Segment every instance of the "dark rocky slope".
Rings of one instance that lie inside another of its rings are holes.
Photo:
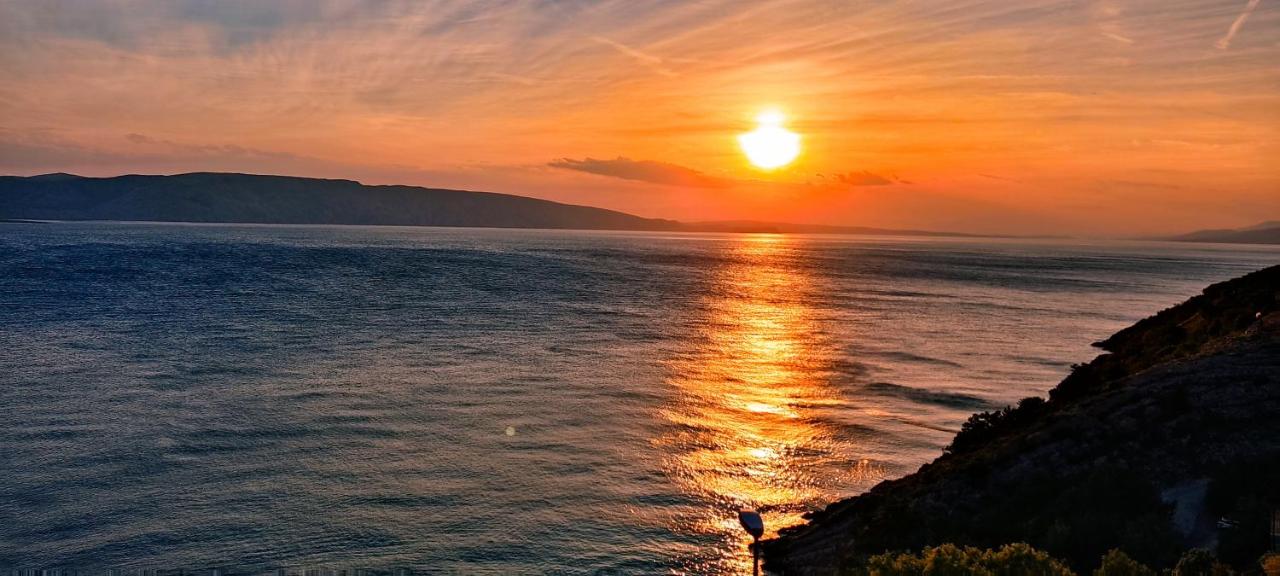
[[[1216,545],[1225,561],[1253,562],[1269,544],[1266,528],[1272,509],[1280,505],[1280,265],[1208,287],[1204,293],[1123,330],[1096,345],[1108,351],[1075,371],[1050,393],[1050,400],[1028,399],[1013,408],[972,417],[944,455],[907,477],[882,483],[865,494],[836,503],[812,515],[808,524],[788,529],[764,546],[767,569],[788,574],[842,573],[869,554],[950,542],[988,547],[1025,541],[1071,563],[1079,572],[1091,569],[1106,550],[1119,547],[1152,566],[1169,566],[1183,548]],[[1219,529],[1220,517],[1234,525]]]

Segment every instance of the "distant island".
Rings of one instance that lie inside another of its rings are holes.
[[[782,530],[779,538],[763,543],[766,567],[783,574],[857,574],[878,554],[949,544],[993,549],[1013,543],[1026,543],[1064,561],[1079,574],[1089,574],[1113,548],[1154,569],[1172,568],[1189,549],[1210,548],[1220,561],[1240,568],[1254,566],[1272,546],[1270,531],[1274,516],[1280,520],[1280,306],[1280,265],[1207,287],[1202,294],[1141,321],[1094,345],[1107,352],[1073,370],[1046,398],[1028,398],[1011,407],[972,416],[940,457],[904,478],[882,482],[867,492],[807,515],[809,523]]]
[[[314,224],[380,225],[625,230],[677,230],[681,225],[675,221],[643,218],[620,212],[504,194],[403,186],[367,186],[355,181],[230,173],[191,173],[168,176],[140,174],[95,179],[62,173],[28,177],[0,176],[0,220],[92,220],[225,223]]]
[[[1267,221],[1256,225],[1237,229],[1216,229],[1202,230],[1174,236],[1161,237],[1156,239],[1184,242],[1226,243],[1249,244],[1280,244],[1280,221]]]
[[[350,180],[230,173],[192,173],[173,175],[131,175],[97,178],[58,173],[27,177],[0,176],[0,222],[63,221],[129,221],[229,223],[373,225],[705,232],[776,233],[809,233],[968,237],[979,235],[950,232],[741,221],[684,223],[672,220],[645,218],[617,211],[506,194],[397,185],[366,185]]]

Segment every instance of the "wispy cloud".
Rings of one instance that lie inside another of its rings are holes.
[[[857,187],[868,186],[884,186],[896,184],[908,184],[909,182],[899,179],[894,175],[884,176],[868,171],[851,171],[849,172],[839,173],[832,177],[834,181],[840,184]]]
[[[131,133],[122,137],[129,145],[86,145],[56,134],[0,132],[0,171],[22,173],[38,170],[66,170],[72,167],[94,173],[104,170],[131,171],[130,165],[146,164],[152,170],[217,170],[286,171],[301,173],[323,169],[326,164],[322,159],[309,158],[290,153],[269,151],[233,144],[188,144]]]
[[[1103,32],[1103,35],[1111,39],[1124,44],[1130,45],[1136,43],[1133,39],[1114,32]]]
[[[170,153],[176,155],[201,155],[235,157],[252,157],[286,159],[298,159],[297,155],[288,153],[263,150],[232,144],[213,145],[209,144],[186,144],[164,139],[157,139],[146,135],[135,133],[125,134],[125,139],[133,144],[144,147],[153,152],[164,153]]]
[[[599,36],[593,36],[592,40],[610,47],[623,54],[635,60],[644,66],[657,73],[669,77],[675,77],[677,74],[666,66],[663,59],[641,51],[611,39]]]
[[[619,157],[611,160],[589,158],[578,160],[565,158],[550,162],[548,166],[556,168],[579,171],[598,175],[663,185],[702,188],[722,188],[733,184],[729,179],[717,178],[687,167],[663,162],[640,160]]]
[[[1152,203],[1130,186],[1096,193],[1112,206],[1104,223],[1095,209],[1070,212],[1099,181],[1173,166],[1186,171],[1185,189],[1157,191],[1185,203],[1160,204],[1186,220],[1277,212],[1280,73],[1271,50],[1242,50],[1280,34],[1280,13],[1256,0],[1022,0],[893,0],[855,5],[843,0],[703,0],[696,2],[501,0],[365,1],[51,0],[0,2],[0,171],[90,170],[96,173],[227,170],[317,174],[522,193],[672,218],[775,217],[785,214],[899,227],[923,226],[930,215],[971,219],[999,229],[1009,217],[980,218],[982,199],[1061,216],[1082,226],[1129,230]],[[780,107],[807,147],[793,169],[758,176],[743,161],[734,139],[766,105]],[[818,172],[829,175],[811,187],[760,194],[755,187],[802,183]],[[904,184],[881,167],[900,169],[916,181],[909,194],[884,194]],[[922,201],[931,189],[954,195],[954,205]],[[1021,182],[974,176],[999,166]],[[600,151],[625,151],[636,160],[588,158]]]
[[[1245,8],[1239,16],[1233,22],[1225,36],[1218,40],[1215,45],[1219,50],[1225,50],[1229,48],[1231,42],[1250,15],[1256,8],[1261,0],[1249,0]]]

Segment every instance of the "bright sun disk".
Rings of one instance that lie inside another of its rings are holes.
[[[797,157],[800,151],[800,136],[782,127],[786,117],[780,112],[775,110],[768,110],[758,115],[756,119],[758,126],[752,131],[738,136],[739,143],[750,162],[758,168],[769,170],[787,165]]]

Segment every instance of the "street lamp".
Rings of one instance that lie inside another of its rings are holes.
[[[759,572],[759,552],[758,543],[764,532],[764,523],[762,518],[758,512],[744,509],[738,512],[739,521],[744,530],[748,532],[753,538],[753,542],[750,546],[753,554],[753,574],[758,576]]]

